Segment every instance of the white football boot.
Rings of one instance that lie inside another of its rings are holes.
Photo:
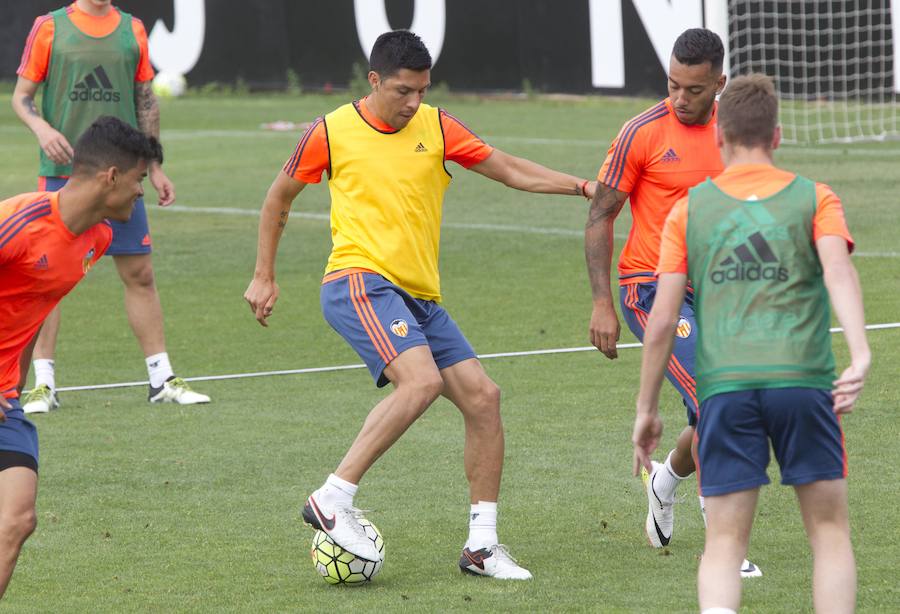
[[[149,402],[154,403],[164,403],[173,402],[186,405],[208,403],[210,402],[210,397],[193,391],[189,385],[181,378],[172,376],[157,388],[150,386],[148,397]]]
[[[517,561],[510,555],[506,545],[497,544],[490,547],[473,551],[465,547],[459,561],[459,566],[462,572],[473,575],[484,576],[507,580],[528,580],[533,578],[532,574],[526,569],[518,565]]]
[[[748,560],[744,559],[741,565],[740,572],[742,578],[747,578],[760,577],[763,575],[761,570],[754,564]]]
[[[22,408],[25,414],[47,413],[52,409],[58,408],[60,404],[56,394],[50,387],[45,384],[41,384],[24,395]]]
[[[648,512],[645,524],[645,531],[651,545],[656,548],[662,548],[669,544],[673,534],[674,526],[674,501],[662,501],[657,495],[653,486],[654,479],[658,472],[665,470],[665,465],[654,461],[652,465],[652,470],[649,474],[645,468],[641,468],[641,476],[648,498]]]
[[[362,516],[362,511],[350,506],[330,505],[319,502],[318,490],[308,497],[302,511],[302,516],[305,522],[315,529],[323,531],[340,547],[358,557],[370,561],[377,562],[383,560],[372,540],[367,536],[364,528],[359,521]]]

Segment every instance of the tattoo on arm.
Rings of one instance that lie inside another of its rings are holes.
[[[618,191],[604,184],[600,183],[593,198],[585,228],[585,255],[592,292],[594,298],[609,297],[610,293],[610,271],[612,259],[613,242],[612,229],[615,218],[621,210],[626,200],[628,195]]]
[[[600,223],[614,220],[624,205],[628,195],[618,191],[602,183],[599,183],[596,192],[592,201],[586,226],[588,228]]]
[[[40,114],[38,113],[34,99],[31,95],[23,95],[20,100],[21,104],[24,109],[28,114],[33,116],[40,117]]]
[[[152,91],[151,81],[135,83],[135,105],[138,127],[144,134],[159,139],[159,107],[155,96]]]

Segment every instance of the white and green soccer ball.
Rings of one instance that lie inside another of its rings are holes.
[[[162,98],[174,97],[178,97],[184,94],[187,88],[187,82],[184,76],[178,73],[162,71],[155,76],[152,83],[152,89],[155,95]]]
[[[379,554],[379,560],[373,561],[362,559],[340,547],[324,531],[318,530],[314,534],[311,550],[311,555],[315,568],[329,584],[360,585],[371,581],[381,570],[384,560],[384,543],[380,532],[371,522],[361,517],[358,522],[363,526],[367,536],[374,544]]]

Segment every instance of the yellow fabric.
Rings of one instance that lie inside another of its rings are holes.
[[[444,144],[438,109],[422,104],[409,124],[398,132],[384,134],[366,123],[353,104],[346,104],[325,116],[331,163],[329,186],[331,197],[331,224],[333,247],[325,273],[355,267],[373,270],[417,298],[441,301],[438,262],[443,196],[451,179],[444,166]]]

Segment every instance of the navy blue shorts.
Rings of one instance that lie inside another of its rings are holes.
[[[697,403],[695,373],[695,351],[697,328],[693,305],[693,293],[688,291],[680,311],[680,317],[673,347],[673,352],[667,367],[666,377],[682,396],[687,412],[688,424],[694,427],[697,423]],[[620,287],[620,300],[623,316],[632,333],[643,343],[644,332],[655,296],[657,285],[655,281],[625,285]]]
[[[35,425],[27,419],[21,407],[19,399],[6,399],[12,405],[12,409],[5,409],[6,420],[0,424],[0,451],[10,451],[28,455],[37,463],[38,459],[38,437]]]
[[[113,230],[113,239],[109,248],[106,252],[107,255],[131,255],[148,254],[152,252],[152,248],[147,217],[143,199],[141,198],[136,201],[131,217],[128,222],[123,223],[112,220],[108,220]],[[64,177],[40,177],[39,182],[39,191],[57,191],[65,185],[68,179]]]
[[[428,345],[438,369],[443,369],[476,356],[474,350],[444,308],[435,302],[415,298],[380,275],[360,269],[348,269],[331,273],[321,287],[320,300],[325,319],[353,348],[366,364],[378,387],[385,386],[389,381],[383,373],[387,365],[403,351],[416,346]]]
[[[766,471],[770,459],[769,440],[781,471],[783,485],[800,485],[822,480],[842,479],[847,476],[847,461],[840,421],[833,411],[833,399],[830,390],[797,387],[738,391],[714,395],[702,402],[697,430],[698,474],[702,495],[715,496],[755,488],[769,483]]]

